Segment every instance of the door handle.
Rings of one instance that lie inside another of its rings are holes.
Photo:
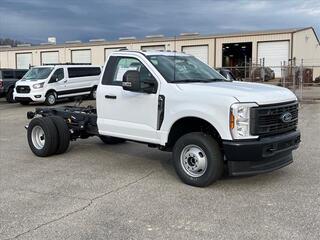
[[[67,80],[64,80],[64,83],[67,83]]]
[[[108,99],[116,99],[118,97],[114,95],[105,95],[105,98]]]

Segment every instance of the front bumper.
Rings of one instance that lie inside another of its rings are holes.
[[[13,96],[14,98],[17,102],[22,101],[43,102],[45,101],[45,97],[43,93],[43,91],[36,91],[34,90],[29,93],[18,93],[14,92]]]
[[[300,131],[294,131],[277,136],[267,137],[256,140],[242,141],[223,141],[224,150],[228,164],[229,174],[235,176],[256,174],[268,172],[281,168],[293,162],[292,151],[298,148],[300,141]]]

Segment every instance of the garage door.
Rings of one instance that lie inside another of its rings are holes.
[[[203,62],[207,64],[208,64],[208,47],[207,45],[203,45],[201,46],[186,46],[182,47],[182,51],[186,53],[194,56]]]
[[[141,49],[143,51],[165,51],[165,45],[156,45],[152,46],[142,46]]]
[[[32,64],[32,53],[17,53],[16,56],[16,65],[17,69],[28,69]]]
[[[106,48],[105,51],[105,62],[109,56],[112,52],[117,51],[123,49],[127,49],[124,47],[120,47],[122,48]]]
[[[72,53],[72,63],[81,63],[90,64],[91,62],[91,50],[72,50],[71,55]]]
[[[41,55],[41,63],[42,65],[49,64],[55,64],[59,63],[59,52],[57,51],[53,51],[55,52],[42,52]]]
[[[289,41],[276,41],[274,42],[266,42],[258,43],[258,61],[260,61],[260,59],[264,59],[265,66],[269,66],[270,67],[274,70],[276,78],[277,77],[281,77],[281,64],[282,60],[287,62],[289,58]]]

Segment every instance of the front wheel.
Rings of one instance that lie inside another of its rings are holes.
[[[55,105],[56,103],[57,98],[57,94],[55,92],[51,91],[52,92],[48,92],[46,95],[45,104],[49,106]]]
[[[222,176],[223,172],[223,160],[221,151],[219,145],[215,139],[211,136],[200,132],[193,132],[182,136],[175,144],[173,150],[173,156],[174,166],[177,173],[181,180],[186,184],[199,187],[203,187],[207,186],[211,184]]]
[[[6,99],[8,103],[14,103],[15,101],[13,97],[13,95],[14,89],[12,88],[11,87],[8,91],[7,96],[6,94]]]

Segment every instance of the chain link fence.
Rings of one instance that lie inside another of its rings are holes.
[[[255,82],[275,85],[285,87],[293,91],[300,100],[320,100],[320,59],[294,59],[287,61],[280,62],[278,66],[265,66],[264,59],[260,59],[259,63],[246,62],[242,66],[224,67],[223,68],[231,71],[236,79],[240,81]]]

